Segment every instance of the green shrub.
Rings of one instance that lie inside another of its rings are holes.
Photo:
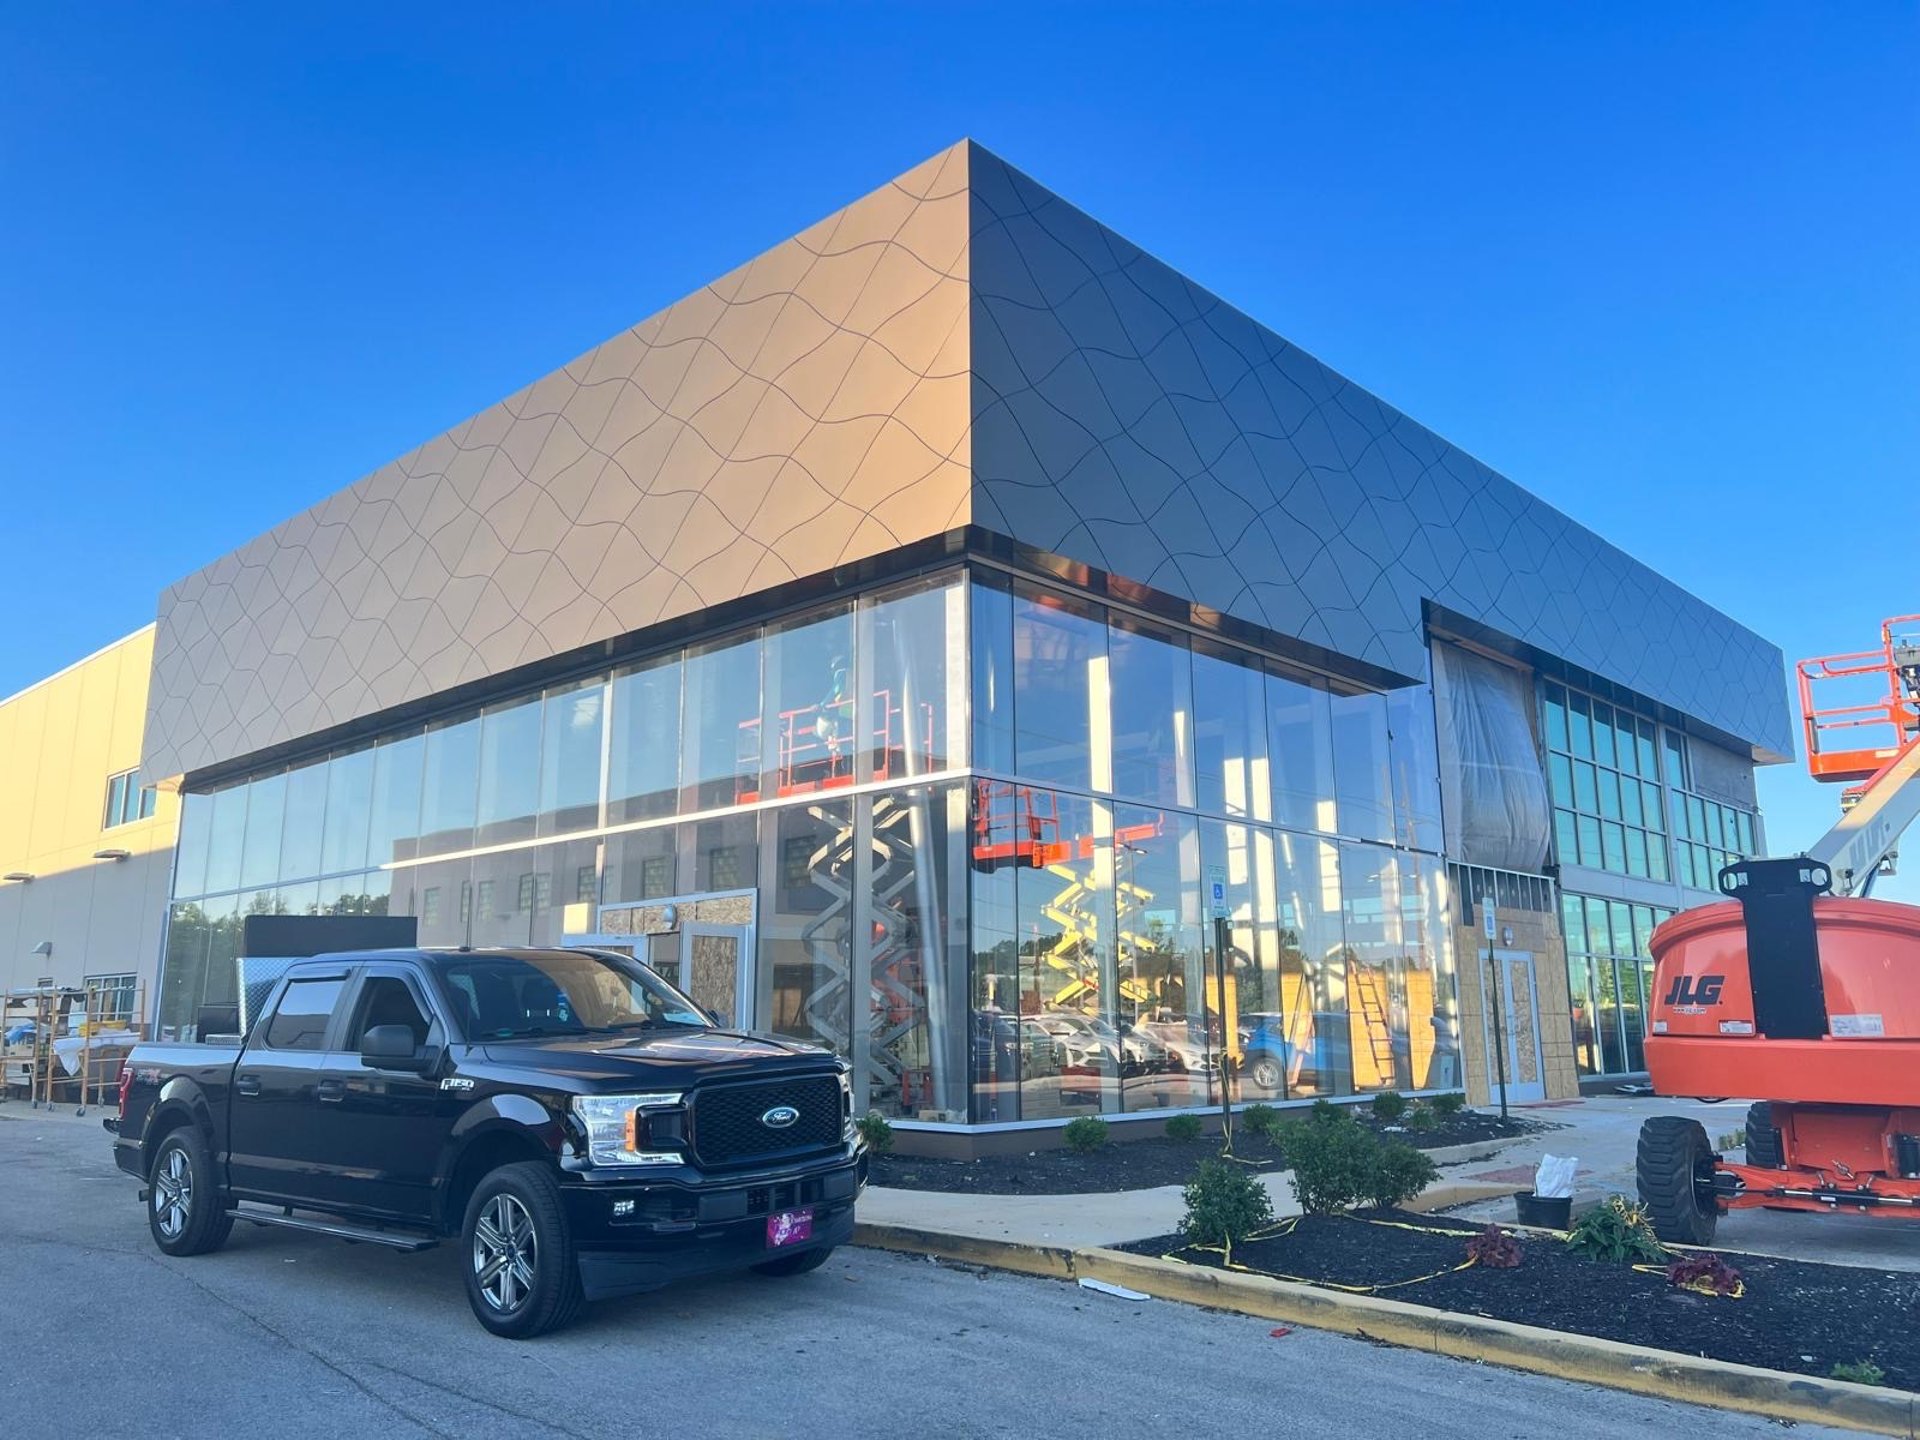
[[[1103,1147],[1109,1141],[1110,1129],[1108,1123],[1093,1116],[1082,1116],[1069,1123],[1064,1129],[1063,1138],[1068,1148],[1076,1153],[1089,1154]]]
[[[1385,1124],[1394,1124],[1407,1112],[1408,1102],[1398,1091],[1389,1090],[1376,1095],[1372,1101],[1372,1111],[1375,1119]]]
[[[1291,1172],[1291,1184],[1303,1212],[1314,1215],[1334,1214],[1350,1209],[1367,1197],[1371,1187],[1372,1167],[1380,1143],[1350,1115],[1336,1110],[1332,1114],[1315,1113],[1306,1120],[1289,1120],[1281,1126],[1277,1137]]]
[[[1327,1098],[1319,1098],[1312,1103],[1309,1113],[1312,1120],[1316,1122],[1332,1121],[1345,1116],[1347,1112],[1341,1107],[1336,1106]]]
[[[1397,1207],[1416,1197],[1437,1178],[1438,1169],[1430,1157],[1411,1145],[1396,1141],[1379,1145],[1364,1174],[1363,1194],[1378,1208],[1385,1209]]]
[[[1274,1107],[1263,1104],[1254,1104],[1239,1113],[1238,1124],[1248,1132],[1271,1141],[1282,1121],[1281,1112]]]
[[[892,1150],[894,1143],[894,1132],[888,1120],[878,1111],[871,1111],[856,1121],[856,1128],[870,1149],[876,1154],[886,1154]]]
[[[1418,1133],[1432,1132],[1437,1126],[1440,1118],[1426,1103],[1415,1103],[1408,1111],[1403,1122],[1407,1130]]]
[[[1227,1262],[1231,1261],[1231,1246],[1273,1221],[1270,1198],[1265,1188],[1245,1168],[1224,1160],[1212,1158],[1202,1161],[1192,1181],[1184,1188],[1185,1214],[1179,1225],[1180,1233],[1189,1244],[1222,1246]]]
[[[1664,1263],[1669,1258],[1641,1208],[1616,1193],[1581,1218],[1572,1226],[1567,1243],[1574,1251],[1590,1258],[1615,1263]]]
[[[1830,1370],[1830,1378],[1867,1385],[1881,1385],[1885,1379],[1885,1371],[1870,1359],[1863,1359],[1858,1361],[1836,1363]]]
[[[1465,1106],[1465,1098],[1463,1094],[1455,1092],[1433,1096],[1429,1102],[1436,1113],[1442,1117],[1451,1117],[1460,1114]]]
[[[1202,1133],[1202,1125],[1197,1117],[1190,1115],[1173,1116],[1166,1122],[1165,1133],[1169,1139],[1184,1143],[1191,1142],[1198,1139]]]

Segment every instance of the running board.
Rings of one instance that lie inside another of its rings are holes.
[[[262,1226],[285,1228],[328,1236],[349,1241],[375,1244],[410,1253],[426,1250],[438,1244],[436,1239],[415,1234],[358,1226],[343,1222],[304,1218],[283,1212],[240,1207],[231,1211],[235,1219]]]

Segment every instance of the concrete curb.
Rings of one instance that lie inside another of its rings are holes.
[[[1481,1317],[1095,1247],[1067,1249],[952,1235],[900,1226],[859,1224],[853,1243],[1057,1279],[1100,1279],[1164,1299],[1341,1333],[1399,1346],[1671,1400],[1799,1422],[1817,1423],[1917,1440],[1920,1435],[1920,1397],[1909,1392],[1789,1374]]]

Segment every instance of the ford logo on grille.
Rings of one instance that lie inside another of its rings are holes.
[[[800,1117],[800,1112],[791,1105],[779,1105],[764,1112],[760,1118],[762,1124],[768,1127],[777,1129],[792,1126]]]

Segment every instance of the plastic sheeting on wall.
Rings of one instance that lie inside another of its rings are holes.
[[[1445,821],[1451,859],[1464,864],[1537,873],[1548,855],[1552,811],[1531,722],[1532,690],[1528,675],[1452,645],[1434,642],[1437,723]]]

